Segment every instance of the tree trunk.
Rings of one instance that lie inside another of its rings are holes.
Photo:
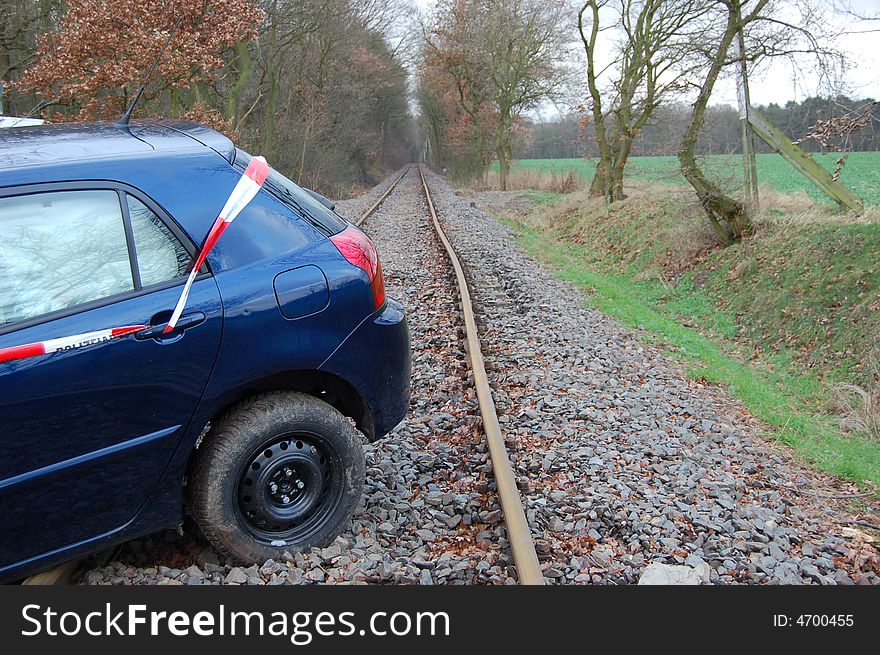
[[[616,202],[626,198],[624,191],[624,177],[625,167],[631,152],[634,137],[630,135],[621,138],[619,152],[617,152],[611,172],[607,196],[611,202]]]
[[[503,192],[507,190],[507,181],[509,170],[509,164],[504,158],[499,155],[499,168],[500,188]]]
[[[479,133],[478,144],[479,151],[478,155],[483,184],[486,187],[488,187],[488,180],[491,163],[491,152],[487,144],[487,140],[481,128],[478,132]]]
[[[9,50],[5,46],[0,49],[0,115],[4,114],[4,82],[9,82],[8,75],[12,64]],[[7,28],[6,23],[6,12],[0,10],[0,38],[5,45]],[[14,115],[10,110],[9,115]]]
[[[601,146],[599,158],[590,187],[590,195],[594,197],[599,197],[608,198],[611,185],[612,165],[610,160],[610,156],[603,155]]]
[[[595,49],[599,36],[599,3],[589,3],[584,5],[578,16],[578,27],[587,55],[587,75],[588,87],[592,102],[592,113],[599,155],[599,160],[590,187],[590,196],[609,199],[611,187],[611,174],[613,165],[612,150],[608,138],[606,126],[606,117],[603,112],[602,97],[597,82],[596,70]],[[589,33],[585,32],[583,15],[589,8],[592,19]]]
[[[270,69],[268,73],[268,94],[265,121],[263,140],[263,150],[267,157],[272,155],[274,151],[275,115],[276,111],[277,91],[278,84],[276,75],[274,71]]]
[[[725,194],[721,188],[709,180],[696,163],[696,148],[699,135],[705,121],[706,109],[717,79],[726,62],[730,46],[737,33],[742,27],[738,3],[732,3],[728,8],[728,16],[726,28],[715,54],[692,111],[691,120],[682,142],[678,156],[681,172],[694,189],[703,208],[714,229],[725,245],[729,245],[754,231],[751,220],[743,203]]]
[[[614,160],[612,148],[608,138],[606,118],[602,111],[601,104],[596,97],[593,104],[593,117],[595,128],[599,159],[590,187],[590,196],[597,197],[610,198],[612,194]]]
[[[507,191],[509,173],[512,156],[511,136],[512,120],[509,109],[502,108],[500,114],[496,131],[496,138],[495,140],[496,152],[499,164],[499,171],[500,187],[502,191]]]
[[[249,54],[247,42],[238,42],[235,47],[238,72],[238,78],[234,85],[232,86],[227,104],[226,118],[232,123],[233,130],[238,131],[240,124],[241,100],[251,78],[254,68],[254,63]]]
[[[304,129],[302,145],[300,156],[300,161],[299,170],[297,176],[297,183],[303,184],[303,178],[305,171],[306,158],[311,131],[316,119],[317,112],[312,112],[311,117],[308,121]]]

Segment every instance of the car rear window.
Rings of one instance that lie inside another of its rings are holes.
[[[268,190],[272,195],[295,211],[298,215],[307,220],[327,236],[335,235],[347,227],[347,222],[311,195],[304,189],[274,169],[270,168],[270,172],[264,184],[264,188]],[[240,149],[236,149],[236,156],[234,162],[235,167],[244,170],[252,158],[250,154]]]

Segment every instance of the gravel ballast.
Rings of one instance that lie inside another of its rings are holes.
[[[526,513],[548,583],[634,584],[650,564],[684,565],[708,574],[709,583],[858,584],[877,583],[876,552],[869,536],[847,524],[846,516],[826,498],[858,493],[855,489],[804,468],[764,436],[751,416],[721,389],[689,380],[677,365],[620,324],[585,305],[582,293],[557,279],[519,249],[510,230],[457,194],[438,176],[428,174],[439,216],[468,273],[498,413],[521,487]],[[108,564],[82,573],[85,584],[287,584],[291,583],[508,584],[516,583],[463,345],[460,311],[450,267],[430,224],[415,167],[364,226],[380,251],[388,294],[406,305],[413,343],[413,397],[409,415],[386,439],[365,446],[367,462],[364,502],[348,530],[329,547],[244,568],[227,561],[190,530],[183,535],[170,531],[125,544]],[[364,196],[338,203],[338,211],[353,221],[396,179],[399,171]]]

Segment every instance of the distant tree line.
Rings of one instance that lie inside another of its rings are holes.
[[[523,119],[514,148],[515,157],[519,159],[596,157],[598,153],[594,124],[583,120],[583,113],[571,112],[547,121]],[[832,139],[825,147],[819,140],[803,139],[818,122],[846,115],[875,101],[871,99],[854,100],[845,96],[831,98],[810,97],[800,102],[790,101],[782,105],[774,103],[754,108],[795,140],[800,140],[801,147],[808,152],[817,152],[841,146]],[[632,154],[636,156],[673,155],[677,153],[688,120],[689,106],[682,104],[670,104],[656,109],[652,118],[642,129],[633,144]],[[706,121],[698,141],[698,154],[741,154],[741,141],[739,114],[736,108],[726,105],[712,105],[707,108]],[[864,128],[852,134],[849,149],[857,151],[880,151],[880,123],[871,120]],[[760,140],[757,144],[759,152],[771,152]]]
[[[378,0],[0,0],[0,108],[5,115],[38,115],[53,121],[118,118],[163,47],[166,51],[133,117],[163,116],[196,120],[223,130],[243,146],[267,157],[271,164],[300,183],[334,195],[352,184],[368,182],[384,169],[394,168],[416,157],[417,132],[408,107],[407,71],[401,54],[392,47],[388,36],[398,17],[399,5]]]

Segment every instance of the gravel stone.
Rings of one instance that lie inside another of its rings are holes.
[[[247,582],[249,578],[248,574],[244,570],[239,567],[235,567],[226,575],[225,582],[228,584],[243,584]]]

